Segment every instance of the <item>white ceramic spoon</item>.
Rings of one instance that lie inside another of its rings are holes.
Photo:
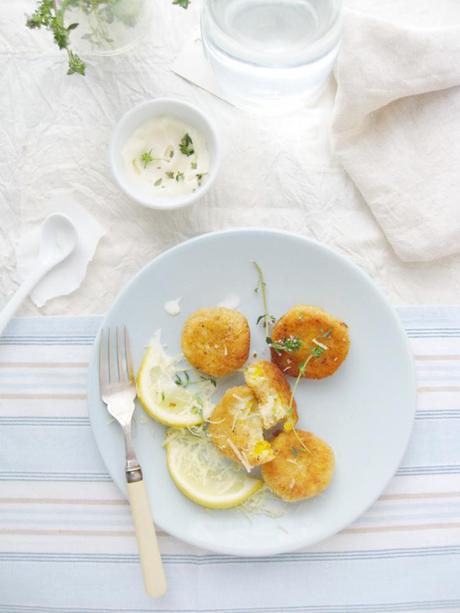
[[[23,301],[42,278],[58,264],[65,260],[74,250],[76,246],[78,238],[75,228],[69,218],[61,214],[52,214],[44,222],[41,229],[41,235],[39,251],[36,265],[29,275],[21,285],[13,296],[0,313],[0,336],[4,329]]]

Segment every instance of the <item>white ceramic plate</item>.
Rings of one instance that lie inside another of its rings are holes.
[[[400,463],[410,435],[415,409],[415,378],[412,358],[402,326],[393,310],[368,277],[347,260],[320,244],[294,235],[264,230],[237,230],[206,235],[179,245],[153,260],[123,290],[106,316],[104,325],[127,324],[131,338],[136,366],[140,363],[145,346],[158,327],[170,353],[179,353],[182,324],[189,314],[200,307],[216,305],[232,294],[240,297],[240,309],[248,318],[252,331],[252,352],[264,349],[264,332],[254,324],[262,311],[260,296],[253,291],[258,281],[251,260],[256,260],[263,269],[267,280],[270,312],[279,317],[294,304],[303,303],[320,306],[348,323],[351,340],[351,349],[347,360],[333,377],[318,381],[302,381],[296,395],[300,417],[300,427],[314,432],[331,444],[336,454],[336,472],[329,489],[320,497],[291,506],[282,517],[275,519],[258,515],[249,519],[237,510],[206,510],[188,500],[176,488],[167,473],[163,443],[164,427],[146,418],[141,408],[137,407],[135,444],[143,470],[156,523],[165,531],[187,542],[217,552],[248,556],[276,554],[313,544],[341,530],[366,510],[380,494]],[[121,432],[116,423],[110,423],[106,409],[99,399],[96,350],[89,371],[89,413],[94,435],[109,472],[120,489],[125,493],[124,452]],[[164,302],[181,297],[182,313],[175,318],[164,312]]]

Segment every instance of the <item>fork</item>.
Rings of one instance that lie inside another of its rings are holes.
[[[120,330],[117,326],[114,331],[101,329],[99,344],[99,377],[101,398],[107,406],[109,412],[123,429],[126,455],[126,474],[128,494],[133,519],[146,592],[153,597],[160,597],[166,592],[167,586],[150,508],[144,483],[142,471],[136,456],[132,442],[131,431],[131,422],[135,407],[136,389],[133,371],[133,366],[127,329],[124,325]]]

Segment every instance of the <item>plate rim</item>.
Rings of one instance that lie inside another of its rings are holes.
[[[100,333],[115,306],[129,290],[132,284],[148,269],[153,266],[173,252],[180,251],[197,242],[225,235],[252,234],[282,236],[312,245],[342,261],[354,271],[377,295],[386,308],[398,330],[400,339],[405,349],[405,353],[412,392],[412,399],[406,436],[396,461],[392,463],[389,475],[375,496],[358,514],[354,513],[352,518],[348,517],[338,523],[334,531],[319,531],[314,539],[304,539],[292,545],[265,547],[263,551],[243,551],[237,546],[216,546],[198,538],[180,535],[174,530],[167,530],[156,520],[156,526],[180,541],[218,554],[253,558],[270,556],[297,551],[305,547],[312,547],[328,538],[332,538],[365,513],[374,504],[393,478],[406,452],[413,431],[417,404],[417,393],[415,361],[408,337],[401,321],[395,309],[383,291],[370,276],[351,259],[334,248],[311,237],[307,237],[293,232],[271,228],[251,227],[242,227],[203,233],[172,246],[156,255],[139,269],[121,288],[104,314],[92,347],[88,368],[87,389],[87,406],[92,435],[105,467],[112,481],[125,499],[127,493],[120,488],[107,464],[96,433],[90,406],[90,398],[92,394],[92,380],[91,373],[97,363],[97,355]]]

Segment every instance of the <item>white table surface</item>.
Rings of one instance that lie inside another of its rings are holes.
[[[53,300],[40,311],[29,301],[20,313],[32,314],[80,314],[104,312],[125,282],[150,259],[170,246],[204,232],[237,226],[265,226],[293,231],[319,239],[349,256],[375,279],[394,303],[456,303],[460,294],[460,256],[426,264],[403,264],[395,255],[356,189],[333,159],[328,147],[328,126],[334,90],[332,86],[317,106],[277,119],[260,118],[241,112],[171,73],[170,64],[198,22],[201,1],[193,0],[189,11],[172,6],[168,0],[154,0],[155,17],[150,37],[135,51],[128,55],[90,60],[86,78],[66,76],[65,58],[49,41],[49,35],[24,28],[24,14],[33,10],[32,0],[2,0],[0,16],[0,306],[17,286],[14,245],[20,232],[44,218],[50,193],[65,188],[108,229],[81,288],[71,295]],[[218,125],[225,154],[222,171],[217,183],[204,200],[188,210],[166,213],[142,209],[122,194],[112,181],[107,158],[107,147],[113,125],[123,113],[141,101],[159,95],[173,96],[198,104]],[[389,0],[385,3],[368,0],[348,0],[347,5],[420,26],[460,22],[460,10],[455,0],[411,2],[407,0]]]

